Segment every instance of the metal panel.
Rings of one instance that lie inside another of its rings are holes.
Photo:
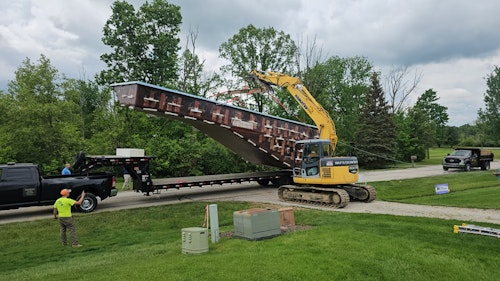
[[[273,237],[281,234],[280,221],[278,210],[270,210],[258,208],[253,209],[237,211],[233,213],[234,231],[234,236],[244,238],[251,240],[256,240]]]
[[[194,254],[199,254],[208,252],[209,249],[208,244],[208,232],[206,228],[194,227],[188,228],[182,228],[182,253],[187,254],[189,253]]]

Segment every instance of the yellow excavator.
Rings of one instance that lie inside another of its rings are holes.
[[[358,180],[359,171],[357,158],[352,156],[338,157],[334,156],[335,148],[338,140],[334,123],[328,112],[319,104],[309,92],[300,79],[276,72],[261,72],[254,70],[249,74],[249,79],[255,82],[268,91],[272,91],[272,86],[285,88],[312,119],[319,130],[319,139],[300,140],[296,142],[294,151],[293,184],[282,185],[278,189],[279,198],[285,201],[296,201],[314,204],[326,205],[341,208],[346,206],[350,200],[370,202],[376,198],[376,191],[372,186],[355,184]]]

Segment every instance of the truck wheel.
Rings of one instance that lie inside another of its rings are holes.
[[[464,167],[464,171],[469,172],[471,169],[471,164],[470,163],[466,163]]]
[[[444,172],[445,171],[448,171],[449,168],[447,167],[443,167]]]
[[[482,162],[481,166],[481,170],[489,170],[490,168],[490,162],[488,161],[484,161],[486,162]]]
[[[95,195],[91,193],[86,193],[83,202],[82,201],[81,205],[77,205],[76,207],[79,212],[85,213],[89,213],[93,211],[97,208],[98,202],[98,201]]]

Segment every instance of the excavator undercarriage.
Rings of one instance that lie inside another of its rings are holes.
[[[280,200],[287,201],[305,203],[315,205],[327,206],[335,208],[342,208],[348,205],[351,200],[354,201],[370,202],[376,199],[376,191],[372,186],[366,185],[357,185],[352,184],[348,185],[343,185],[336,187],[323,187],[303,185],[283,185],[278,188],[278,195]]]

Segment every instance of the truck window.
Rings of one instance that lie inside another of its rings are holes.
[[[7,180],[21,180],[32,179],[34,175],[29,167],[15,167],[17,168],[12,168],[6,169],[6,174],[4,179]]]
[[[466,150],[456,150],[450,155],[453,156],[470,156],[470,151]]]

